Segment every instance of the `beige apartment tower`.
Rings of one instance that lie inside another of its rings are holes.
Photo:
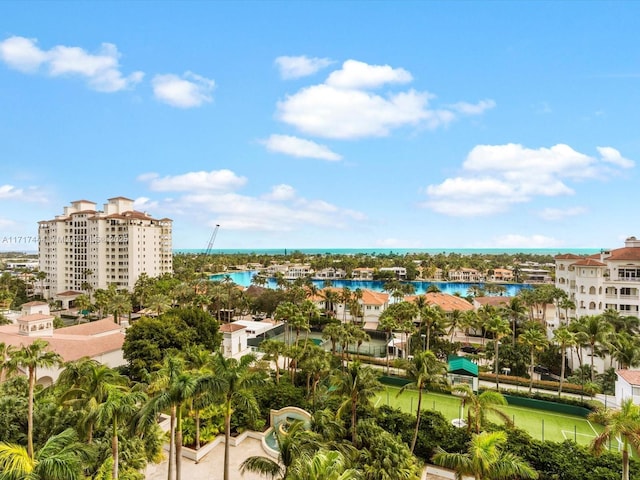
[[[133,200],[122,197],[109,198],[102,211],[96,209],[96,203],[85,200],[78,200],[65,207],[63,213],[52,220],[39,222],[39,269],[47,274],[43,282],[43,297],[50,298],[64,292],[83,292],[87,290],[105,289],[112,283],[119,289],[132,290],[140,274],[145,273],[152,278],[172,272],[172,219],[156,219],[143,212],[134,210]]]

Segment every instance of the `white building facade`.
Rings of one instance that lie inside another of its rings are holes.
[[[109,284],[115,284],[117,288],[131,290],[142,272],[153,278],[172,271],[172,219],[156,219],[145,213],[134,210],[133,200],[122,197],[108,199],[102,211],[96,210],[96,203],[85,200],[75,201],[64,208],[64,213],[51,220],[39,222],[39,269],[47,274],[41,294],[46,298],[51,298],[57,293],[68,291],[85,291],[88,284],[93,290],[107,288]]]
[[[602,251],[598,254],[587,257],[581,257],[570,254],[556,256],[556,287],[562,289],[575,304],[575,310],[569,312],[569,317],[578,317],[588,315],[597,315],[609,309],[616,310],[620,315],[640,317],[640,241],[633,237],[626,239],[624,248]],[[560,316],[565,312],[558,312]]]

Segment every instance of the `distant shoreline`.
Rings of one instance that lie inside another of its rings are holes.
[[[210,253],[215,254],[225,254],[229,255],[238,254],[273,255],[288,255],[299,252],[304,254],[313,255],[331,254],[336,255],[391,255],[424,254],[436,255],[440,254],[481,255],[515,255],[520,254],[549,255],[553,256],[559,254],[572,253],[578,255],[591,255],[601,252],[600,248],[569,248],[565,249],[553,248],[437,248],[398,248],[394,249],[374,248],[320,248],[278,249],[272,248],[258,249],[214,249]],[[174,249],[174,254],[200,254],[205,253],[206,249]]]

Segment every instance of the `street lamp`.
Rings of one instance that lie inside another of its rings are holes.
[[[426,334],[421,334],[421,336],[423,344],[423,351],[427,350],[426,349]]]

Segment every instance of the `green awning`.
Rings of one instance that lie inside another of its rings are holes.
[[[470,376],[477,377],[479,372],[478,365],[474,363],[466,358],[462,357],[450,357],[448,364],[448,372],[461,375],[466,375]]]

